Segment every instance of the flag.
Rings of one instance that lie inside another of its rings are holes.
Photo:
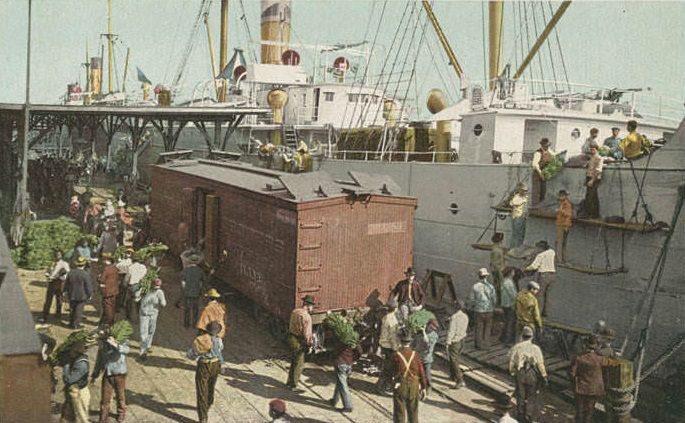
[[[138,81],[149,84],[151,84],[151,82],[145,75],[139,67],[137,67],[137,77]]]

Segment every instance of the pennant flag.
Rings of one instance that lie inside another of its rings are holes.
[[[151,84],[151,82],[145,75],[139,67],[135,67],[137,68],[137,77],[138,81],[149,84]]]

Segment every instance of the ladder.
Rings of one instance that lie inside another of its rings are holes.
[[[297,149],[298,141],[297,132],[294,125],[283,125],[284,146],[285,145],[294,149]]]

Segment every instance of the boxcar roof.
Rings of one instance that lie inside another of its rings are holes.
[[[272,196],[295,202],[305,202],[329,198],[346,196],[352,194],[370,194],[396,196],[403,196],[400,188],[388,175],[375,175],[358,172],[350,172],[351,180],[347,181],[334,180],[328,173],[322,171],[294,174],[261,168],[242,162],[228,162],[213,160],[201,160],[177,160],[155,166],[164,169],[214,181],[266,195]]]

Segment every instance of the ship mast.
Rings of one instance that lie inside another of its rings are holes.
[[[561,18],[571,3],[571,0],[566,0],[561,4],[533,46],[528,54],[523,61],[514,75],[512,79],[517,80],[521,76],[533,58],[547,38],[555,26]]]
[[[108,0],[108,31],[107,35],[108,43],[108,90],[110,94],[113,92],[113,44],[112,21],[112,0]]]
[[[224,69],[227,63],[228,32],[228,0],[221,0],[221,12],[220,45],[220,55],[219,72],[223,72]],[[226,86],[222,80],[219,98],[219,102],[224,102],[226,97]]]
[[[464,78],[463,71],[452,49],[433,12],[432,8],[427,0],[422,0],[422,3],[427,15],[430,20],[439,39],[448,57],[450,63],[453,67],[457,77],[461,80]]]
[[[489,2],[489,86],[490,90],[493,90],[495,82],[499,75],[500,69],[500,64],[499,64],[501,53],[502,28],[503,14],[503,2],[500,0],[493,0]]]

